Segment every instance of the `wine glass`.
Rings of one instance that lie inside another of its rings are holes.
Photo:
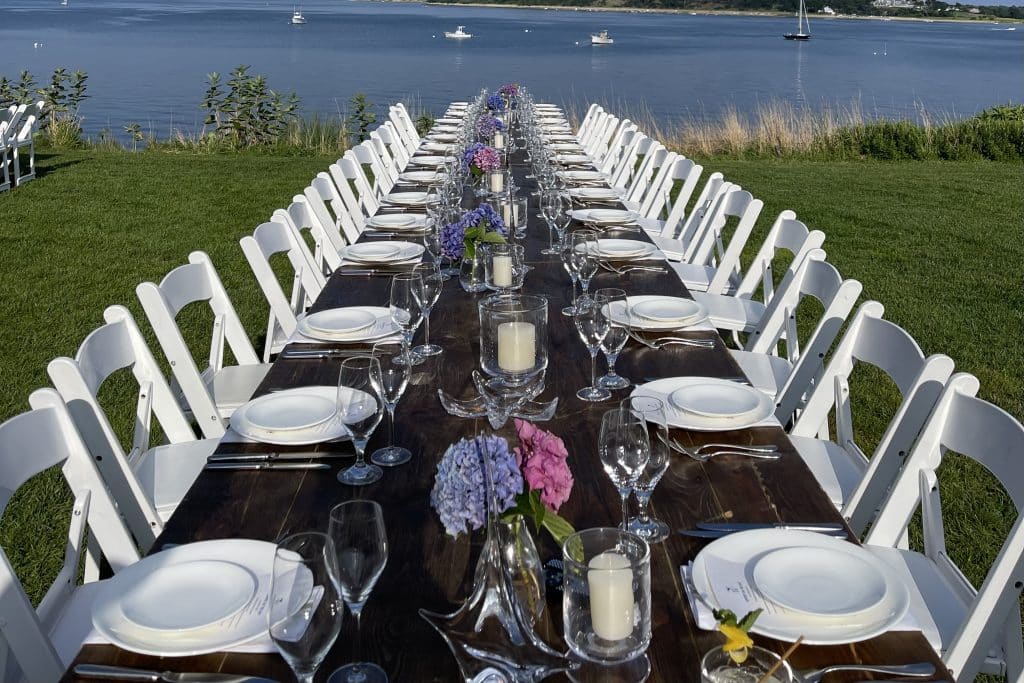
[[[413,273],[421,275],[421,295],[420,300],[425,330],[424,344],[416,346],[412,351],[419,359],[443,353],[443,349],[439,345],[430,343],[430,315],[439,298],[445,277],[439,270],[436,264],[427,264],[421,263],[414,266]]]
[[[377,361],[377,366],[371,370],[377,374],[373,379],[385,406],[388,418],[387,445],[371,453],[371,462],[383,466],[397,466],[411,460],[411,452],[406,448],[394,445],[394,414],[399,400],[407,387],[411,366],[400,361],[404,354],[404,345],[396,341],[384,341],[373,344],[372,355]]]
[[[356,618],[357,651],[359,647],[360,615],[377,581],[384,569],[388,558],[388,544],[381,506],[377,502],[366,500],[355,500],[336,505],[330,512],[328,534],[333,542],[337,557],[337,577],[342,596],[351,613]],[[377,664],[359,662],[347,664],[331,674],[331,681],[350,683],[387,683],[389,677]]]
[[[577,303],[574,318],[578,333],[590,353],[591,359],[591,385],[578,391],[576,396],[585,401],[598,402],[610,398],[610,392],[598,383],[596,368],[596,358],[602,342],[610,327],[610,320],[605,309],[592,299],[585,300],[581,298]]]
[[[579,230],[572,233],[572,238],[574,246],[572,254],[582,291],[580,301],[590,300],[588,292],[590,281],[596,273],[599,265],[599,250],[596,231],[591,230]]]
[[[424,360],[411,352],[411,343],[416,330],[423,319],[423,308],[420,302],[422,297],[422,278],[419,273],[411,272],[397,274],[393,277],[390,295],[390,311],[392,319],[401,331],[405,346],[406,352],[400,361],[410,366],[420,363]]]
[[[642,416],[627,408],[618,407],[608,411],[603,415],[599,436],[599,456],[605,471],[620,494],[622,507],[622,527],[625,531],[628,527],[628,498],[634,487],[650,456],[650,443],[646,422]]]
[[[429,257],[431,264],[440,269],[443,256],[443,251],[439,233],[437,231],[431,230],[424,234],[422,240],[425,252]],[[442,268],[440,272],[443,280],[451,279]]]
[[[556,191],[559,197],[559,210],[554,217],[554,224],[557,236],[560,244],[565,240],[565,232],[573,220],[571,212],[572,204],[571,199],[560,191]]]
[[[569,275],[572,283],[572,303],[562,309],[562,315],[574,316],[576,312],[577,287],[578,275],[575,266],[575,260],[573,256],[573,252],[575,245],[572,239],[563,240],[560,249],[560,254],[563,266]]]
[[[316,532],[307,532],[288,536],[277,545],[273,562],[268,619],[269,634],[278,651],[291,667],[300,683],[312,683],[315,673],[340,633],[344,612],[344,606],[336,583],[338,574],[337,559],[333,542],[327,534]]]
[[[660,542],[668,538],[670,530],[667,524],[649,516],[648,508],[653,491],[667,470],[670,460],[670,449],[668,443],[668,429],[663,400],[651,396],[633,396],[622,400],[620,407],[631,410],[646,421],[650,431],[650,453],[648,461],[637,479],[633,490],[638,502],[638,516],[628,520],[628,530],[639,535],[650,543]]]
[[[357,456],[356,463],[338,473],[338,479],[343,483],[356,486],[374,483],[382,477],[382,470],[375,465],[366,463],[364,459],[365,448],[370,437],[382,418],[384,410],[375,378],[381,376],[378,360],[371,356],[357,356],[343,360],[339,375],[338,388],[338,409],[352,436],[352,440]]]
[[[603,306],[607,307],[607,314],[610,320],[610,329],[601,344],[601,349],[606,357],[609,372],[599,380],[599,385],[609,389],[620,389],[630,387],[630,381],[616,373],[615,364],[618,356],[628,339],[628,299],[625,291],[617,288],[601,288],[594,293],[594,299]],[[613,307],[622,316],[624,324],[616,324],[611,320]]]
[[[542,254],[551,255],[558,255],[559,251],[555,243],[555,223],[556,215],[562,210],[560,197],[558,193],[554,191],[543,190],[541,194],[541,214],[548,226],[549,232],[549,246],[541,251]]]

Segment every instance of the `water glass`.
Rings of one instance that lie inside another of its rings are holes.
[[[620,405],[621,408],[630,410],[645,420],[649,429],[650,452],[647,463],[640,473],[632,490],[638,502],[638,516],[627,521],[627,529],[635,533],[651,543],[657,543],[667,539],[670,532],[669,526],[663,522],[649,517],[649,503],[655,488],[667,470],[670,462],[669,436],[664,404],[661,399],[651,396],[633,396],[623,400]]]
[[[528,225],[528,199],[525,197],[515,197],[512,203],[514,227],[514,234],[517,239],[524,239],[526,236],[526,232]]]
[[[366,463],[364,459],[365,448],[371,435],[383,417],[384,409],[375,378],[381,377],[378,360],[371,356],[357,356],[343,360],[339,375],[338,388],[338,409],[350,433],[357,457],[356,462],[338,474],[339,481],[348,485],[359,486],[377,482],[382,476],[382,470],[376,465]]]
[[[406,352],[401,362],[411,365],[419,364],[424,360],[411,352],[411,343],[416,330],[423,319],[423,308],[421,303],[423,286],[422,277],[418,272],[396,274],[392,280],[390,295],[390,311],[392,319],[401,331],[405,346]]]
[[[602,342],[610,329],[610,320],[605,309],[600,306],[592,299],[585,300],[581,298],[577,303],[574,318],[577,330],[591,357],[591,385],[578,391],[576,395],[582,400],[590,402],[598,402],[610,398],[610,392],[598,383],[596,364],[596,358]]]
[[[589,299],[588,291],[590,282],[598,270],[599,264],[599,250],[597,233],[592,230],[579,230],[572,233],[573,248],[572,255],[582,290],[581,301]]]
[[[337,505],[331,510],[328,532],[336,552],[338,584],[345,602],[356,621],[357,651],[359,644],[361,613],[387,563],[388,555],[388,544],[381,506],[377,502],[366,500],[354,500]],[[388,677],[380,667],[371,663],[359,662],[345,665],[332,673],[330,680],[334,683],[387,683]]]
[[[779,662],[780,656],[773,652],[755,646],[748,649],[746,661],[739,665],[720,647],[716,647],[706,653],[701,662],[701,683],[757,683],[774,666]],[[794,683],[794,673],[788,661],[783,661],[780,667],[776,669],[769,680],[775,683]]]
[[[631,410],[618,407],[607,411],[602,418],[598,444],[599,456],[603,468],[620,495],[622,510],[622,527],[625,531],[628,526],[628,499],[650,457],[651,446],[646,422],[644,418]]]
[[[383,466],[397,466],[411,460],[411,452],[406,448],[394,445],[394,414],[398,403],[407,386],[410,373],[410,368],[408,364],[400,362],[405,353],[404,344],[396,341],[384,341],[373,344],[372,355],[377,361],[377,366],[373,370],[376,374],[373,379],[387,412],[387,445],[374,451],[371,455],[371,462]]]
[[[628,339],[628,330],[626,325],[616,324],[612,321],[612,310],[620,311],[623,317],[628,316],[628,298],[624,290],[616,288],[601,288],[594,293],[594,301],[607,308],[610,321],[609,331],[601,344],[601,350],[605,355],[608,367],[608,373],[599,380],[600,385],[609,389],[622,389],[630,386],[630,381],[616,373],[615,365],[617,358]]]
[[[430,315],[439,298],[444,282],[447,278],[438,268],[436,264],[429,264],[421,263],[414,267],[413,272],[421,276],[421,295],[420,299],[424,325],[425,329],[424,344],[419,345],[412,349],[416,357],[423,358],[440,354],[444,351],[439,345],[430,343]]]
[[[651,638],[650,548],[644,540],[634,534],[613,528],[595,528],[581,531],[569,536],[563,544],[563,612],[564,637],[571,651],[583,659],[604,664],[616,664],[639,657],[648,649]]]
[[[277,545],[273,563],[268,620],[269,634],[278,650],[294,671],[299,683],[312,683],[315,673],[338,636],[343,620],[344,608],[337,585],[338,567],[334,545],[328,534],[309,532],[288,536]]]

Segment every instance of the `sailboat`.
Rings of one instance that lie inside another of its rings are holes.
[[[295,8],[291,19],[291,23],[299,25],[306,24],[306,20],[301,11],[301,8]]]
[[[797,32],[784,34],[785,40],[809,40],[811,36],[809,30],[809,21],[807,15],[805,0],[800,0],[798,11],[798,27]]]

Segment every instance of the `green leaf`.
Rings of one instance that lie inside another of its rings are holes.
[[[489,231],[484,233],[480,240],[481,241],[487,243],[505,243],[506,239],[499,233]]]
[[[558,514],[546,509],[546,513],[543,522],[543,526],[547,530],[558,545],[561,546],[565,543],[566,539],[575,532],[574,527],[566,520]]]
[[[739,627],[745,631],[749,632],[752,627],[759,616],[763,611],[763,609],[759,608],[746,614],[739,623]]]
[[[713,610],[713,615],[717,622],[727,625],[737,625],[737,618],[734,612],[727,609],[717,610]]]

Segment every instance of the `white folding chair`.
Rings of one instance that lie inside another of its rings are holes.
[[[325,284],[325,278],[312,262],[312,256],[299,235],[285,222],[273,220],[259,225],[250,236],[243,237],[240,242],[244,254],[269,304],[270,309],[263,360],[269,363],[271,355],[278,353],[295,331],[297,319],[319,295]],[[285,295],[271,262],[271,258],[278,254],[285,254],[292,268],[292,280],[289,297]]]
[[[626,199],[630,199],[634,195],[642,194],[653,177],[653,168],[661,165],[661,160],[668,152],[661,143],[646,136],[642,136],[636,150],[637,159],[631,164],[624,162],[615,169],[609,179],[609,185],[624,191]]]
[[[355,156],[357,162],[360,166],[365,165],[370,167],[373,178],[369,185],[373,197],[377,200],[388,192],[397,178],[397,172],[392,178],[387,172],[373,144],[369,141],[364,141],[350,150]]]
[[[347,150],[337,163],[345,178],[351,182],[355,192],[364,216],[372,216],[379,210],[380,204],[377,191],[367,176],[363,167],[363,163],[354,150]],[[340,178],[336,175],[332,175],[339,189],[342,184]],[[371,161],[367,161],[367,165],[371,165]]]
[[[902,466],[903,460],[921,431],[954,367],[952,359],[939,353],[926,358],[913,338],[896,324],[882,319],[884,307],[875,300],[861,304],[822,374],[817,380],[790,432],[790,439],[832,502],[840,509],[855,534],[861,535],[870,523]],[[850,379],[855,367],[861,364],[872,365],[889,377],[901,395],[901,402],[869,459],[856,441]],[[791,384],[786,391],[801,395],[807,388]],[[830,417],[835,426],[834,434],[830,428]]]
[[[648,218],[647,213],[642,210],[642,204],[658,193],[664,191],[664,186],[667,181],[670,167],[677,159],[681,158],[679,154],[671,152],[661,146],[646,157],[637,171],[637,175],[624,196],[622,202],[625,207],[641,214],[638,223],[644,228],[648,223],[656,221],[657,213],[653,218]]]
[[[137,286],[136,292],[159,343],[171,366],[182,400],[182,407],[193,415],[206,436],[217,436],[223,432],[223,425],[237,407],[248,402],[271,366],[260,362],[212,262],[206,253],[198,251],[189,254],[189,263],[175,268],[158,284],[145,282]],[[214,316],[208,357],[202,370],[193,357],[177,324],[176,318],[185,307],[192,303],[207,304]],[[225,345],[238,364],[225,366]]]
[[[303,193],[307,201],[307,210],[321,222],[334,249],[339,252],[347,243],[353,243],[358,240],[360,231],[331,176],[325,172],[319,172]]]
[[[406,152],[410,155],[418,148],[421,142],[421,138],[407,109],[403,103],[399,103],[389,107],[389,119],[395,124],[396,128],[401,135],[405,145]]]
[[[321,219],[313,216],[305,195],[295,195],[288,209],[276,209],[270,219],[286,224],[293,231],[300,243],[306,246],[306,254],[310,256],[315,270],[325,278],[340,265],[341,257],[336,244],[344,245],[344,241],[340,239],[336,231],[328,231],[322,227]]]
[[[3,182],[0,186],[0,191],[8,189],[12,186],[10,154],[13,148],[14,140],[20,128],[20,123],[29,105],[22,104],[6,110],[9,115],[5,125],[0,126],[0,164],[3,170]]]
[[[638,221],[651,237],[654,242],[669,260],[683,260],[687,245],[692,243],[721,197],[734,185],[725,181],[722,173],[714,172],[708,177],[689,214],[685,215],[685,206],[679,207],[684,211],[684,215],[674,222],[667,219],[663,222],[644,219]]]
[[[11,139],[9,146],[12,151],[12,157],[14,170],[12,180],[13,184],[17,185],[26,182],[35,178],[34,137],[38,129],[39,120],[45,104],[42,100],[28,107]],[[21,168],[23,154],[21,150],[28,148],[28,171],[22,175]]]
[[[1024,657],[1020,613],[1020,598],[1024,581],[1024,519],[1020,514],[1024,501],[1024,426],[1004,410],[975,396],[980,385],[974,376],[960,372],[950,378],[865,539],[866,547],[904,580],[911,593],[910,613],[959,683],[971,683],[979,672],[1004,676],[1009,681],[1024,680]],[[981,586],[977,590],[951,558],[946,543],[937,469],[949,452],[961,454],[983,466],[1004,488],[1017,512],[1011,528]],[[902,548],[901,542],[919,509],[923,533],[923,554]]]
[[[60,466],[73,495],[73,499],[61,569],[35,610],[5,551],[0,547],[0,679],[9,683],[59,680],[92,629],[91,604],[102,583],[95,582],[89,567],[95,563],[86,557],[86,583],[80,585],[78,578],[86,531],[96,541],[115,572],[137,561],[139,554],[99,473],[60,396],[53,389],[41,389],[32,393],[30,400],[33,410],[15,416],[0,424],[0,516],[4,513],[15,492],[34,477],[52,467]],[[47,518],[58,524],[55,510],[46,510]]]
[[[198,440],[129,311],[122,306],[110,306],[104,312],[105,324],[89,334],[79,348],[74,359],[63,357],[52,360],[47,369],[53,384],[64,400],[113,497],[119,504],[128,527],[144,551],[149,547],[205,465],[224,432],[219,422],[208,431],[216,437]],[[137,385],[135,417],[130,450],[126,452],[106,413],[97,398],[101,387],[112,374],[121,369],[129,369]],[[152,423],[155,418],[167,443],[153,446]]]
[[[407,151],[395,126],[391,121],[387,121],[378,128],[375,132],[386,146],[395,163],[396,167],[399,171],[404,170],[409,161],[410,153]]]

